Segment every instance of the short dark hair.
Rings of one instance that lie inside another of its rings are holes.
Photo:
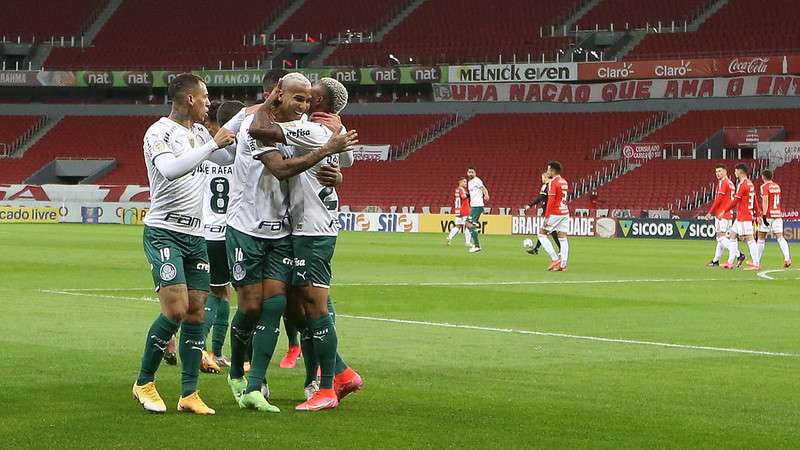
[[[177,97],[184,97],[189,91],[197,88],[204,80],[199,76],[189,73],[183,73],[174,77],[169,84],[167,94],[169,99],[174,101]]]
[[[470,166],[469,168],[468,166],[468,170],[471,170],[476,171],[476,168],[474,166]]]
[[[746,173],[744,174],[749,174],[749,170],[746,164],[742,163],[740,163],[735,166],[736,167],[734,168],[742,171]]]
[[[724,164],[720,163],[715,166],[715,169],[723,169],[727,170],[726,166]]]
[[[232,119],[241,109],[245,107],[244,103],[236,100],[232,100],[230,101],[226,101],[220,105],[218,109],[215,114],[216,119],[218,124],[223,125]]]
[[[217,116],[217,112],[222,104],[222,102],[218,100],[213,100],[210,105],[208,109],[208,121],[214,123],[220,123]]]
[[[289,73],[289,72],[283,69],[269,69],[265,74],[263,78],[262,85],[262,90],[271,90],[277,84],[280,79]]]
[[[771,170],[767,169],[766,169],[761,172],[763,178],[764,178],[768,180],[772,180],[773,178],[773,174]]]
[[[562,169],[561,163],[557,161],[553,160],[548,162],[547,166],[555,171],[556,173],[560,173]]]

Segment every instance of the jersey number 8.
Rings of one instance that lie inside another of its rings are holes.
[[[218,177],[211,179],[210,184],[211,195],[210,206],[212,211],[217,214],[226,214],[229,202],[229,196],[228,196],[230,188],[228,180],[226,178]]]

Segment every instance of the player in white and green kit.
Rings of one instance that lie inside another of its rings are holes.
[[[143,147],[150,185],[151,207],[144,221],[143,243],[161,305],[162,314],[154,321],[148,332],[139,375],[133,386],[133,395],[148,412],[164,413],[167,408],[155,387],[154,379],[168,341],[180,327],[179,352],[182,363],[182,393],[177,410],[206,415],[215,413],[200,398],[197,392],[197,383],[202,351],[205,344],[202,332],[203,308],[209,287],[208,259],[202,228],[202,208],[204,177],[196,169],[207,158],[224,165],[232,162],[231,153],[216,149],[233,144],[233,134],[226,130],[221,130],[212,138],[206,129],[200,124],[207,114],[209,103],[207,89],[201,78],[191,74],[180,74],[169,83],[168,94],[172,102],[172,113],[153,124],[145,133]]]
[[[211,352],[204,352],[201,364],[201,372],[218,373],[221,367],[226,367],[230,365],[222,350],[229,324],[230,298],[230,275],[225,242],[226,216],[230,200],[229,196],[233,169],[231,165],[222,166],[210,161],[205,161],[198,169],[206,175],[204,190],[203,209],[203,231],[209,258],[210,274],[210,292],[206,302],[203,336],[207,337],[212,328]],[[246,106],[238,101],[227,101],[225,102],[212,102],[205,125],[211,133],[216,133],[222,125],[227,123]]]
[[[340,398],[360,388],[361,380],[357,373],[346,366],[337,353],[338,342],[329,295],[331,276],[331,264],[339,228],[337,215],[338,197],[335,188],[321,184],[317,173],[325,166],[350,167],[353,161],[352,152],[348,151],[319,162],[313,167],[289,179],[289,209],[292,225],[292,238],[294,253],[293,293],[300,302],[288,306],[302,308],[295,315],[303,315],[305,319],[303,350],[307,373],[306,384],[308,390],[312,379],[316,378],[316,362],[321,366],[321,387],[315,393],[313,387],[309,398],[295,409],[305,411],[314,411],[336,407]],[[344,133],[339,117],[328,113],[338,114],[347,104],[347,91],[342,84],[332,78],[323,78],[311,88],[312,100],[311,112],[315,114],[321,123],[309,121],[305,115],[298,121],[274,124],[259,119],[250,128],[251,135],[276,144],[284,153],[299,157],[318,150],[334,135],[334,130]],[[334,388],[334,374],[341,382]],[[342,369],[336,374],[337,363]],[[262,113],[260,119],[267,119]]]
[[[238,309],[231,323],[231,367],[229,385],[240,406],[271,412],[279,412],[278,408],[268,403],[262,392],[267,367],[275,348],[279,331],[279,324],[285,308],[287,288],[291,277],[293,258],[288,212],[288,178],[304,171],[330,155],[342,151],[356,141],[353,134],[334,137],[321,148],[301,157],[293,157],[273,146],[264,146],[247,132],[255,116],[245,116],[238,134],[237,152],[227,220],[227,245],[233,283],[237,290]],[[289,75],[284,78],[281,89],[265,102],[276,117],[286,120],[296,119],[308,109],[309,101],[307,81],[302,75],[295,77]],[[246,344],[252,338],[251,369],[245,381],[243,366]]]

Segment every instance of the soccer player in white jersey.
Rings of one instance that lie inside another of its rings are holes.
[[[784,257],[784,268],[790,268],[792,264],[788,243],[783,234],[783,214],[781,206],[781,188],[773,179],[773,172],[765,169],[762,173],[762,184],[759,189],[762,203],[763,225],[758,229],[757,236],[757,247],[759,255],[759,260],[763,262],[763,255],[766,243],[766,236],[771,233],[775,238]]]
[[[468,184],[467,182],[470,199],[471,212],[467,222],[467,226],[471,234],[473,246],[469,250],[470,253],[476,253],[481,251],[481,248],[478,235],[478,229],[480,226],[480,217],[483,212],[485,204],[484,202],[490,199],[489,193],[482,180],[476,176],[476,168],[470,167],[467,172]]]
[[[132,389],[134,398],[149,412],[164,413],[167,407],[155,387],[155,376],[168,340],[181,328],[178,350],[182,363],[181,387],[183,392],[176,409],[204,415],[215,414],[198,396],[197,383],[202,353],[205,343],[202,333],[203,309],[209,287],[208,258],[202,230],[202,208],[204,176],[194,170],[207,158],[223,164],[232,162],[230,153],[216,150],[234,143],[234,135],[227,130],[221,130],[212,138],[206,129],[200,124],[206,116],[209,104],[207,89],[202,79],[192,74],[180,74],[171,81],[167,93],[172,102],[171,114],[153,124],[145,133],[143,148],[150,186],[151,203],[149,211],[144,221],[143,244],[158,294],[162,312],[152,324],[148,332],[139,375]]]
[[[206,301],[203,334],[206,338],[213,327],[211,351],[204,351],[200,371],[211,373],[218,373],[221,367],[229,367],[229,363],[222,350],[229,324],[230,298],[230,273],[227,258],[225,243],[226,215],[229,203],[229,196],[232,173],[232,165],[222,166],[206,160],[199,168],[206,176],[203,205],[203,231],[209,258],[210,274],[210,292]],[[212,102],[205,125],[212,134],[217,132],[223,124],[229,122],[245,105],[238,101],[227,101],[223,102]]]
[[[302,343],[307,373],[306,382],[307,401],[295,407],[300,411],[317,411],[336,407],[340,399],[362,387],[361,377],[344,363],[337,351],[338,344],[332,300],[329,295],[331,279],[331,265],[339,227],[337,215],[338,196],[334,188],[322,185],[316,173],[326,164],[349,168],[353,162],[353,153],[349,151],[336,155],[332,155],[311,168],[289,179],[290,211],[295,265],[290,309],[295,317],[301,314],[306,318]],[[271,123],[268,115],[260,111],[249,132],[261,140],[275,143],[296,157],[318,151],[336,132],[345,133],[337,115],[346,106],[348,97],[346,88],[339,82],[331,78],[321,78],[312,88],[312,117],[323,123],[310,122],[305,115],[301,120],[285,123]],[[316,376],[314,361],[322,368],[319,389],[312,382]]]
[[[299,157],[293,157],[274,147],[264,146],[248,132],[254,116],[247,115],[239,128],[234,174],[227,219],[226,242],[234,287],[237,289],[238,309],[231,323],[231,366],[228,383],[240,407],[269,412],[279,412],[278,408],[268,402],[262,391],[267,368],[277,342],[280,323],[286,304],[287,287],[290,281],[294,259],[288,219],[288,178],[304,171],[333,154],[343,151],[355,142],[355,133],[334,136],[320,149]],[[309,82],[303,75],[290,74],[264,103],[269,106],[270,113],[285,121],[298,120],[310,107]],[[243,363],[247,342],[251,338],[253,351],[250,371],[245,381]]]

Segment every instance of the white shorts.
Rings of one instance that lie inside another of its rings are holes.
[[[721,219],[715,218],[715,229],[716,233],[727,233],[731,228],[732,219]]]
[[[570,231],[570,216],[550,216],[542,227],[542,229],[548,233],[555,231],[566,233]]]
[[[456,226],[461,226],[466,224],[466,221],[467,217],[456,217],[454,222]]]
[[[742,221],[736,220],[731,229],[731,231],[738,236],[745,236],[754,234],[754,229],[752,221]]]
[[[771,219],[767,218],[769,225],[762,225],[757,231],[767,233],[771,233],[776,237],[783,234],[783,218],[775,218]]]

